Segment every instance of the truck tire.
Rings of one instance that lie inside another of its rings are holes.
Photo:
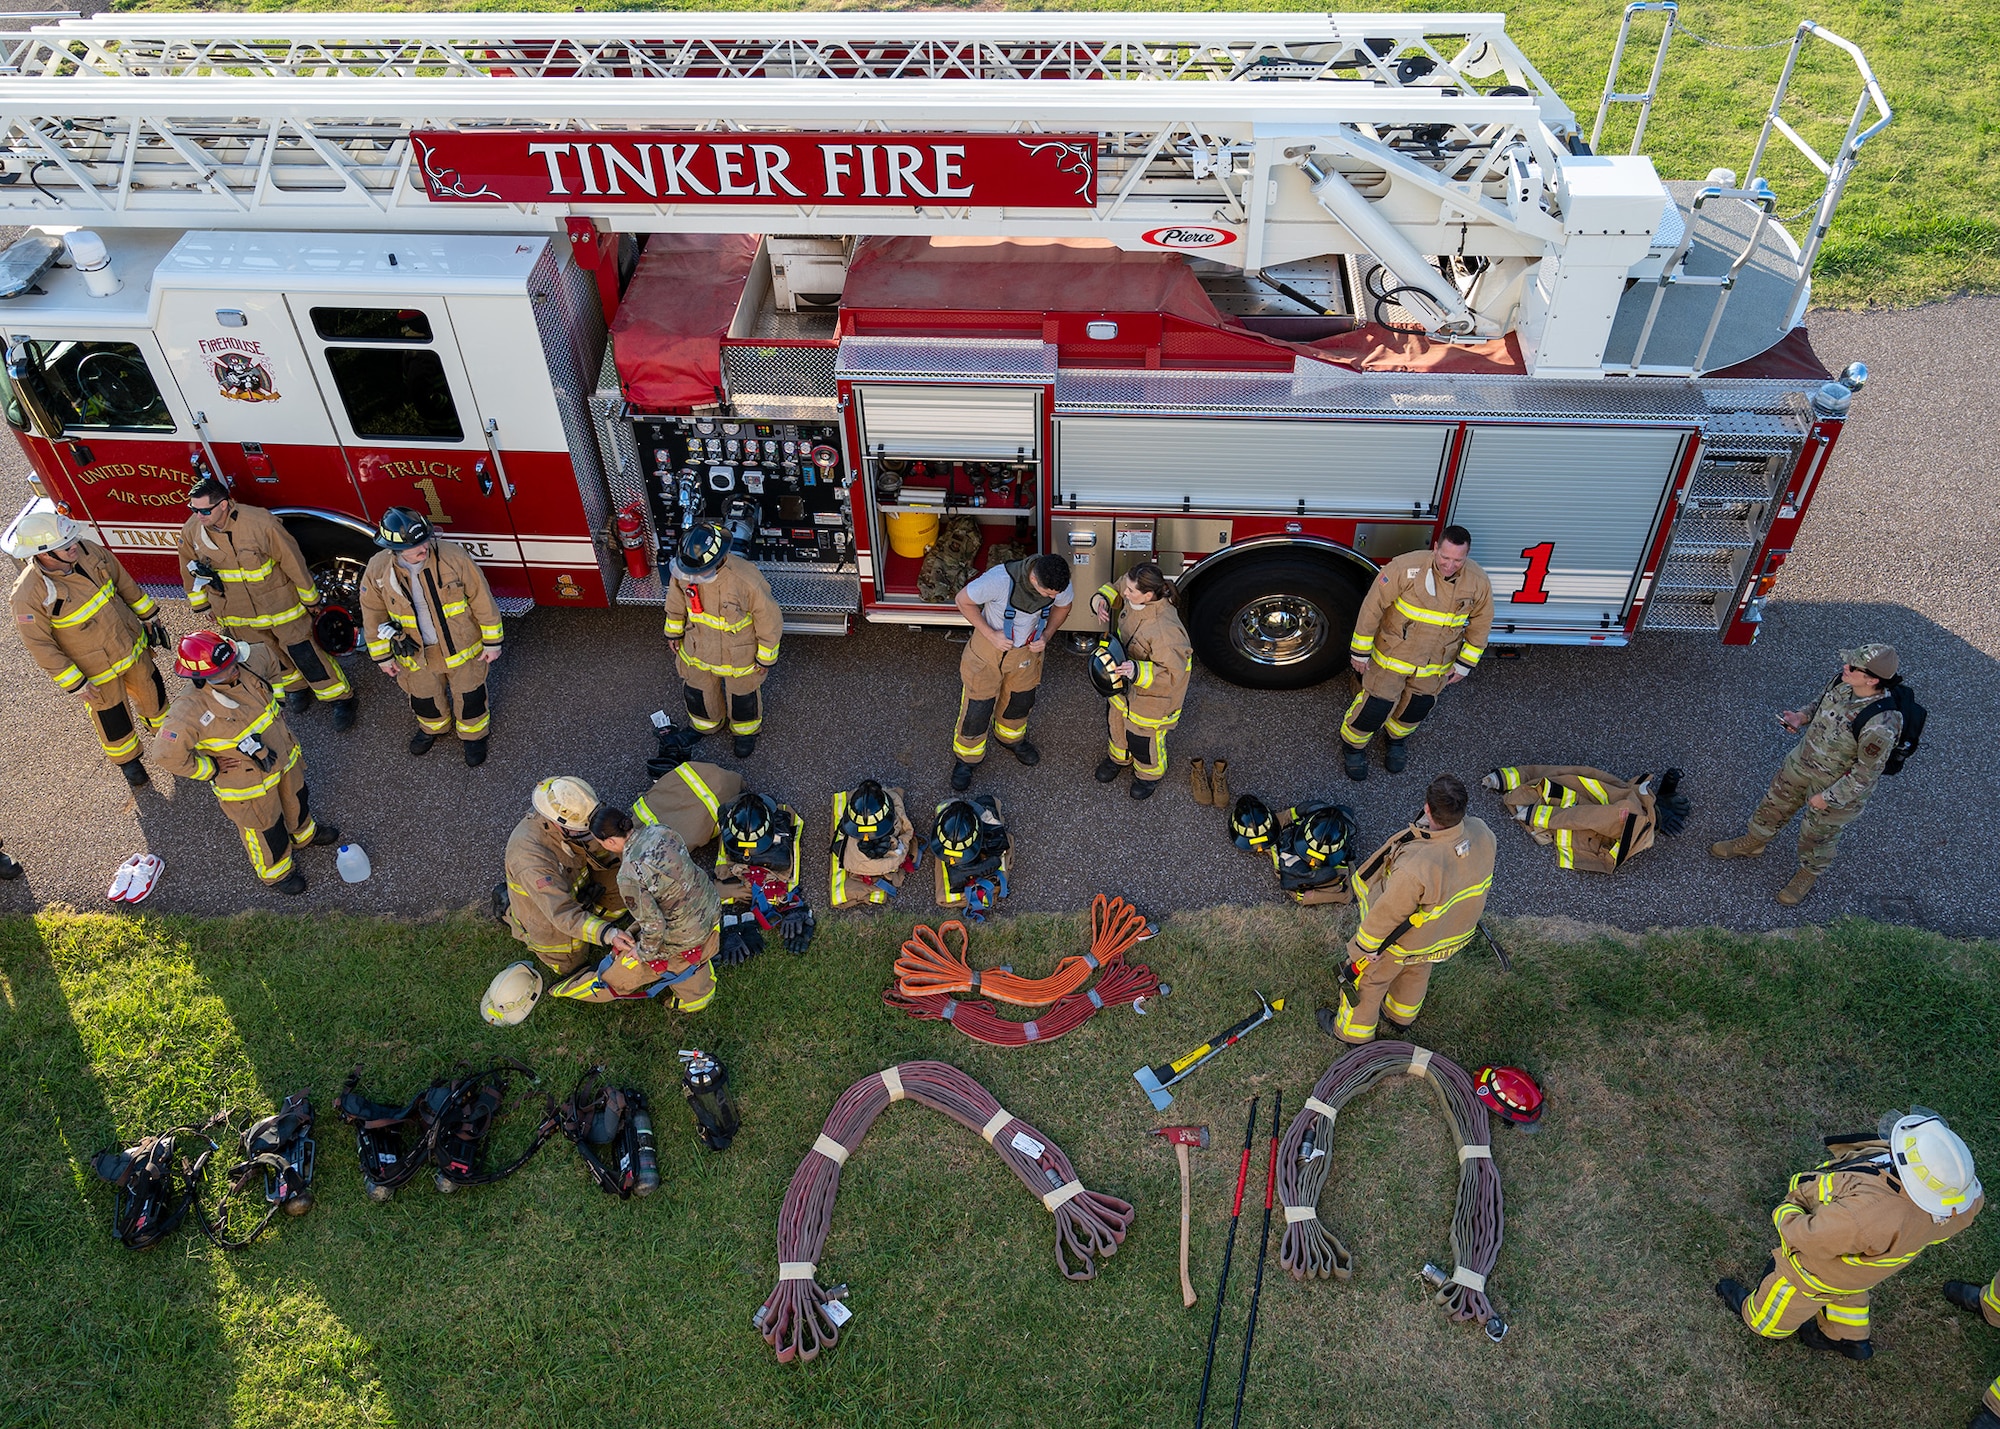
[[[1192,644],[1203,665],[1225,680],[1248,688],[1297,689],[1320,683],[1348,666],[1348,644],[1363,595],[1359,574],[1331,561],[1294,549],[1235,561],[1197,589],[1187,624]]]
[[[362,571],[373,552],[368,543],[351,530],[316,517],[286,517],[286,528],[297,540],[322,599],[315,621],[315,635],[326,652],[337,657],[353,653],[366,637],[360,630],[359,584]]]

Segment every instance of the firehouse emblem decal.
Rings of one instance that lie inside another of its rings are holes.
[[[199,347],[203,356],[209,360],[211,373],[221,395],[232,400],[254,402],[278,400],[281,395],[276,388],[259,343],[249,340],[225,337],[200,341]]]

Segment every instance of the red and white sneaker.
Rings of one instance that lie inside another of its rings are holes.
[[[120,865],[106,894],[110,901],[122,902],[127,900],[139,864],[144,855],[131,855]]]
[[[120,878],[113,886],[112,897],[114,901],[136,903],[145,900],[154,889],[165,868],[164,861],[156,855],[146,854],[133,857],[127,869],[121,869]],[[124,891],[118,891],[121,883]]]

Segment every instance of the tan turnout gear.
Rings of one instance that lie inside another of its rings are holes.
[[[488,738],[490,722],[485,653],[499,654],[504,636],[501,616],[483,572],[466,548],[448,540],[434,538],[421,566],[401,563],[395,550],[381,550],[370,560],[361,581],[361,621],[369,658],[377,663],[394,661],[398,685],[406,695],[422,731],[433,736],[451,731],[468,744]],[[385,623],[420,647],[415,654],[395,654],[391,637],[380,632]],[[412,595],[413,583],[424,604],[420,613]]]
[[[1157,781],[1165,775],[1167,734],[1180,720],[1191,674],[1193,651],[1186,629],[1171,601],[1159,596],[1136,608],[1122,601],[1115,583],[1108,583],[1097,590],[1111,610],[1118,637],[1135,670],[1125,690],[1109,700],[1109,758],[1120,766],[1130,763],[1138,780]]]
[[[833,842],[830,851],[830,904],[834,909],[886,904],[902,885],[907,873],[906,865],[915,842],[915,829],[907,811],[904,791],[899,787],[888,787],[884,790],[892,805],[893,847],[879,857],[870,857],[860,846],[860,839],[841,833],[842,822],[847,813],[849,790],[835,793],[832,811]]]
[[[1614,873],[1631,858],[1653,846],[1658,829],[1656,799],[1642,789],[1643,779],[1625,780],[1588,766],[1519,766],[1499,769],[1503,803],[1512,811],[1527,810],[1523,826],[1556,849],[1560,868]]]
[[[1414,1021],[1424,1001],[1432,965],[1448,959],[1473,939],[1492,883],[1496,846],[1490,827],[1468,814],[1459,824],[1438,831],[1416,823],[1394,836],[1357,867],[1351,880],[1361,916],[1360,926],[1345,950],[1357,977],[1354,987],[1343,986],[1334,1031],[1342,1041],[1359,1044],[1372,1040],[1383,1016],[1401,1031]]]
[[[641,825],[663,825],[674,830],[689,850],[698,849],[716,837],[721,811],[744,790],[744,782],[740,775],[708,762],[687,761],[667,771],[632,807],[632,816]]]
[[[157,602],[143,592],[115,556],[96,543],[80,539],[81,554],[75,566],[52,572],[33,557],[27,558],[10,596],[17,632],[30,656],[64,693],[80,697],[91,713],[102,751],[111,762],[122,765],[140,757],[139,724],[156,731],[167,715],[167,695],[143,624],[159,618]]]
[[[1419,551],[1391,559],[1368,589],[1350,641],[1350,653],[1370,662],[1340,727],[1342,740],[1352,748],[1365,749],[1377,728],[1396,741],[1406,738],[1430,712],[1452,673],[1471,674],[1485,652],[1493,616],[1492,586],[1482,569],[1468,557],[1453,578],[1438,573],[1435,551]]]
[[[720,947],[720,898],[714,883],[693,861],[679,835],[663,823],[638,830],[626,841],[617,874],[618,895],[636,919],[630,930],[637,945],[622,951],[612,947],[594,961],[586,959],[577,971],[553,989],[553,995],[592,1003],[672,994],[677,1011],[694,1012],[705,1008],[715,997],[716,983],[710,962]]]
[[[710,579],[697,582],[671,574],[665,593],[665,636],[676,648],[676,667],[683,684],[689,723],[698,731],[711,734],[727,722],[732,735],[755,736],[762,728],[760,687],[779,656],[784,617],[762,573],[751,563],[732,553]]]
[[[605,915],[605,894],[615,888],[617,857],[593,841],[567,840],[558,824],[531,810],[517,825],[506,844],[505,863],[509,902],[506,922],[512,935],[557,974],[567,974],[596,959],[597,950],[606,944],[613,925]]]
[[[292,873],[292,849],[310,844],[317,830],[309,809],[305,767],[299,746],[282,716],[278,687],[279,659],[266,644],[239,641],[238,678],[233,682],[212,681],[186,689],[173,701],[155,745],[155,757],[164,772],[211,784],[224,813],[238,827],[254,871],[267,885],[280,882]],[[241,748],[250,739],[262,747],[263,760]]]
[[[345,699],[353,693],[342,667],[317,644],[309,610],[320,598],[299,546],[278,517],[267,510],[232,500],[228,516],[211,526],[192,514],[184,521],[177,542],[178,571],[192,609],[216,631],[236,640],[266,645],[278,658],[280,694],[309,685],[321,702]],[[216,572],[212,580],[190,569],[196,561]]]
[[[1028,722],[1042,677],[1044,653],[1024,646],[1000,649],[975,632],[961,658],[961,703],[953,739],[953,752],[960,762],[976,765],[986,757],[989,731],[1001,744],[1016,745],[1026,738]]]
[[[1940,1221],[1909,1198],[1889,1157],[1889,1142],[1866,1135],[1849,1141],[1829,1141],[1829,1160],[1791,1178],[1789,1192],[1771,1215],[1780,1240],[1768,1273],[1742,1304],[1741,1316],[1748,1327],[1768,1339],[1786,1338],[1814,1318],[1828,1339],[1858,1341],[1870,1339],[1869,1292],[1932,1245],[1941,1244],[1969,1226],[1983,1207],[1983,1196],[1965,1210]]]

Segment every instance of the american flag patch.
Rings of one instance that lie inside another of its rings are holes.
[[[36,623],[37,617],[31,614],[22,614],[17,616],[18,623],[23,626],[31,626]]]

